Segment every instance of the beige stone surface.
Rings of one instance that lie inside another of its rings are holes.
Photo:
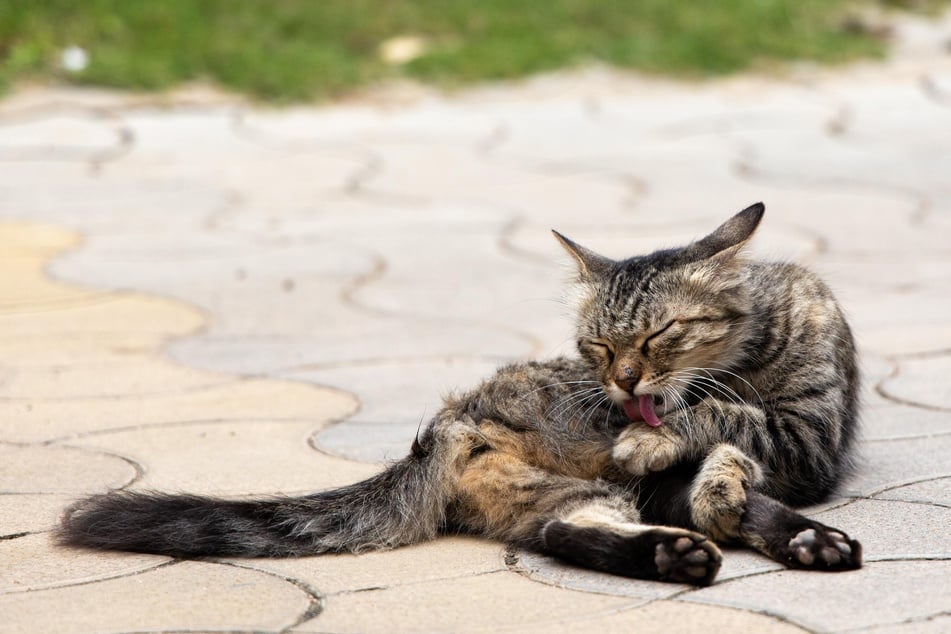
[[[68,494],[30,493],[16,494],[8,493],[0,496],[0,541],[4,538],[10,539],[14,535],[22,535],[51,529],[55,524],[62,511],[73,498]]]
[[[158,425],[99,434],[70,443],[75,445],[114,451],[148,467],[135,488],[230,495],[278,493],[301,493],[348,484],[377,473],[380,469],[378,465],[363,464],[318,453],[306,442],[315,425],[311,422],[233,422],[225,420],[221,422]],[[215,455],[214,469],[209,469],[205,457]]]
[[[300,632],[348,632],[368,634],[375,632],[386,633],[431,631],[448,632],[473,631],[494,631],[506,627],[516,627],[542,622],[556,622],[560,619],[594,616],[606,610],[617,609],[632,603],[631,599],[563,590],[531,581],[505,571],[463,577],[451,582],[438,580],[325,596],[321,615],[291,631]]]
[[[433,542],[418,544],[394,550],[353,554],[338,554],[292,559],[270,559],[232,560],[243,565],[301,580],[326,595],[357,593],[383,588],[402,586],[412,587],[422,583],[434,582],[449,587],[462,578],[504,571],[503,546],[495,542],[476,538],[458,537],[447,537]]]
[[[99,492],[128,485],[138,477],[137,465],[132,461],[107,452],[64,446],[18,445],[0,443],[0,492],[17,494],[28,493],[60,493],[79,494],[85,492]]]
[[[576,620],[568,618],[561,621],[536,624],[501,631],[535,632],[539,634],[550,633],[568,633],[586,631],[608,634],[636,632],[647,634],[686,634],[694,632],[729,632],[739,634],[791,634],[810,631],[772,616],[757,614],[749,611],[706,605],[686,605],[682,603],[669,601],[655,601],[642,606],[611,611],[588,618],[582,617]]]
[[[55,543],[51,532],[43,532],[8,541],[0,541],[0,554],[4,562],[3,570],[0,574],[0,596],[59,587],[78,585],[106,579],[124,577],[152,569],[169,561],[167,557],[149,555],[105,553],[76,549],[65,549]]]
[[[290,626],[312,607],[314,599],[295,585],[276,577],[238,567],[194,562],[182,562],[133,575],[65,587],[2,595],[4,618],[0,624],[0,632],[11,634],[26,631],[39,633],[70,632],[198,631],[208,630],[277,631]]]

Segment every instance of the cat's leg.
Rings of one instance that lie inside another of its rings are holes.
[[[689,500],[692,524],[701,532],[720,542],[738,541],[790,567],[820,570],[847,570],[861,567],[861,545],[840,531],[810,519],[754,489],[762,479],[761,469],[755,461],[737,448],[727,444],[716,445],[704,460],[690,487]]]
[[[698,465],[686,464],[644,477],[640,484],[641,512],[646,521],[681,526],[707,534],[716,541],[738,543],[748,546],[790,567],[831,571],[855,569],[861,566],[862,546],[842,531],[810,519],[754,488],[761,472],[755,461],[730,445],[720,444]]]
[[[551,519],[542,528],[541,535],[544,551],[577,565],[627,577],[704,585],[712,583],[720,567],[721,553],[714,543],[698,533],[674,527],[652,526],[630,521],[606,500],[592,499],[557,519]]]
[[[533,466],[510,454],[490,449],[471,460],[460,478],[453,520],[460,528],[494,537],[555,556],[580,566],[629,577],[705,585],[711,583],[720,567],[721,555],[715,544],[703,535],[683,528],[643,525],[632,493],[605,482],[559,475]]]
[[[720,542],[728,542],[739,538],[741,520],[746,510],[748,489],[762,481],[763,474],[759,465],[736,447],[728,444],[717,444],[705,458],[690,487],[689,500],[690,513],[693,524],[701,532]]]
[[[843,532],[808,518],[785,506],[776,500],[754,490],[747,490],[746,511],[739,525],[739,537],[743,543],[792,568],[826,571],[838,571],[858,569],[862,563],[862,548],[859,542],[851,539]]]

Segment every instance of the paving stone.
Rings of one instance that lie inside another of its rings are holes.
[[[855,475],[846,482],[842,492],[848,495],[869,495],[883,489],[911,483],[920,480],[951,475],[945,452],[951,451],[951,435],[938,435],[940,436],[896,439],[885,442],[868,443],[861,446],[858,452],[859,466]]]
[[[9,314],[0,314],[2,329],[0,336],[4,341],[10,340],[14,345],[28,341],[37,343],[65,338],[108,343],[109,337],[120,344],[118,351],[103,345],[103,354],[120,354],[123,349],[120,345],[125,341],[149,342],[148,348],[153,348],[164,338],[194,332],[203,322],[201,314],[192,309],[152,297],[95,293],[78,296],[75,302],[67,306],[52,306],[47,309],[27,310]]]
[[[73,496],[58,494],[14,494],[8,493],[0,496],[0,544],[16,535],[49,530],[54,526],[62,510],[73,500]]]
[[[465,537],[442,537],[433,541],[386,551],[371,551],[357,555],[347,554],[336,554],[290,559],[270,559],[236,560],[238,563],[299,580],[320,591],[323,596],[405,586],[413,586],[426,582],[442,582],[450,584],[462,578],[503,571],[505,567],[502,557],[503,546],[497,542]]]
[[[0,493],[64,493],[73,494],[98,492],[127,485],[138,476],[136,467],[129,461],[110,453],[73,447],[14,445],[0,442]]]
[[[876,625],[895,624],[909,619],[926,617],[945,611],[948,605],[951,561],[888,561],[867,563],[861,571],[830,574],[802,571],[785,571],[738,579],[681,595],[677,600],[756,610],[772,614],[812,631],[854,630]]]
[[[194,562],[183,562],[138,574],[74,586],[20,593],[4,596],[4,623],[0,624],[0,632],[17,632],[23,623],[36,632],[77,631],[116,632],[145,631],[205,630],[274,631],[289,627],[313,606],[312,598],[290,582],[263,573],[236,567]]]
[[[14,540],[0,541],[0,552],[4,560],[3,570],[0,574],[0,595],[26,592],[87,583],[104,579],[127,576],[149,570],[169,561],[167,557],[139,554],[121,553],[107,553],[89,550],[68,548],[55,544],[51,532],[22,537]]]
[[[903,402],[927,408],[938,409],[947,413],[946,420],[946,431],[951,432],[951,391],[947,379],[948,374],[951,370],[951,355],[938,355],[929,357],[901,359],[898,364],[898,371],[895,375],[884,380],[881,387],[885,394]]]
[[[951,104],[951,72],[935,72],[930,74],[926,78],[926,95],[937,100],[941,105]]]
[[[464,325],[443,322],[438,330],[434,327],[438,320],[381,317],[371,318],[359,311],[351,311],[348,316],[339,315],[324,328],[317,329],[310,335],[301,334],[296,336],[213,335],[179,341],[167,347],[172,357],[194,367],[237,373],[266,373],[283,374],[345,364],[367,365],[382,359],[390,360],[447,357],[519,358],[533,351],[536,342],[519,333],[501,332],[488,326]]]
[[[117,157],[127,150],[131,140],[128,132],[120,122],[106,116],[104,112],[89,111],[73,108],[50,107],[42,110],[36,109],[17,115],[8,114],[0,120],[0,160],[26,160],[99,161]]]
[[[873,561],[891,559],[919,559],[942,558],[951,559],[951,548],[948,543],[948,526],[951,521],[951,508],[932,505],[878,499],[874,500],[858,500],[838,508],[813,514],[819,521],[843,530],[863,544],[863,557],[865,561]]]
[[[15,376],[7,384],[4,390],[18,400],[33,399],[65,400],[79,398],[123,398],[146,394],[166,394],[196,389],[227,382],[227,378],[206,374],[191,374],[161,360],[143,359],[122,359],[114,358],[88,361],[84,363],[78,360],[65,366],[37,367],[19,367]]]
[[[165,110],[141,109],[125,113],[124,120],[136,138],[135,148],[125,160],[109,168],[110,176],[119,179],[139,179],[143,170],[147,170],[151,178],[173,182],[184,179],[211,182],[240,196],[241,204],[253,209],[266,210],[272,206],[301,205],[329,191],[345,189],[355,173],[365,169],[369,158],[359,147],[331,147],[323,150],[289,151],[251,142],[236,130],[239,115],[231,105],[181,112],[171,118]],[[191,147],[190,151],[184,154],[181,147]]]
[[[483,109],[460,107],[458,101],[449,102],[437,95],[405,106],[377,106],[365,103],[348,104],[340,106],[329,105],[316,108],[293,108],[281,110],[256,110],[243,113],[237,130],[243,137],[265,146],[294,151],[337,149],[341,147],[364,146],[385,141],[391,142],[468,145],[473,144],[490,135],[497,124],[496,120]]]
[[[369,462],[377,462],[401,457],[406,454],[420,425],[424,426],[442,407],[443,398],[453,391],[474,386],[483,378],[490,376],[499,364],[497,360],[438,358],[435,359],[396,361],[381,359],[372,363],[284,373],[278,376],[341,389],[358,396],[361,408],[354,416],[314,433],[312,443],[334,454]]]
[[[869,627],[864,630],[872,634],[942,634],[948,631],[951,626],[951,615],[935,615],[937,616],[926,617],[918,619],[912,619],[903,623],[881,626],[873,626]]]
[[[837,293],[842,304],[846,307],[856,340],[861,349],[887,356],[924,354],[951,347],[951,305],[946,298],[947,293],[940,289],[911,291],[903,294],[875,291],[853,287],[839,286]],[[907,310],[914,305],[915,311]]]
[[[951,508],[951,477],[944,477],[890,489],[876,495],[876,499],[902,500],[912,502],[938,504]]]
[[[884,441],[897,439],[951,434],[951,414],[918,407],[884,403],[886,404],[866,404],[860,411],[860,436],[867,441]]]
[[[794,633],[808,631],[770,615],[756,614],[748,611],[714,606],[667,601],[654,601],[642,606],[611,611],[606,614],[581,617],[577,619],[566,618],[559,621],[524,625],[517,628],[518,632],[559,633],[577,632],[582,629],[606,634],[636,632],[648,634],[674,634],[694,632],[779,633]]]
[[[246,380],[233,380],[176,393],[160,393],[113,399],[31,400],[0,400],[0,419],[17,423],[4,426],[0,433],[5,440],[17,442],[32,442],[66,439],[111,430],[180,423],[227,421],[237,423],[256,420],[277,421],[288,420],[309,421],[316,426],[319,422],[343,417],[356,410],[357,404],[353,397],[337,390],[321,389],[286,381]]]
[[[203,423],[157,426],[106,433],[75,440],[74,444],[117,452],[148,466],[148,470],[137,484],[140,488],[226,495],[247,495],[280,493],[307,493],[326,488],[342,486],[370,476],[380,471],[378,466],[365,465],[318,453],[308,446],[306,440],[314,425],[310,422],[256,422],[236,423],[226,421],[218,423]],[[207,456],[218,456],[212,469],[207,463]]]
[[[507,572],[497,572],[451,580],[438,580],[334,595],[324,598],[322,614],[291,631],[298,632],[390,632],[495,630],[502,627],[512,627],[599,614],[631,603],[631,599],[566,591],[535,583]],[[379,618],[381,614],[401,614],[398,619]]]

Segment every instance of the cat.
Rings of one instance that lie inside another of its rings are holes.
[[[794,568],[836,571],[861,567],[861,545],[842,532],[805,517],[790,508],[823,501],[850,472],[857,419],[858,375],[852,333],[829,289],[813,274],[794,264],[749,261],[741,252],[765,213],[760,202],[738,213],[706,237],[683,246],[615,262],[554,233],[577,264],[577,356],[510,364],[471,390],[450,397],[414,441],[408,456],[363,482],[302,497],[235,500],[126,490],[91,497],[68,508],[57,531],[62,544],[190,557],[213,556],[296,556],[397,547],[453,532],[480,535],[555,556],[577,565],[628,577],[705,585],[713,582],[723,558],[717,542],[744,544]]]

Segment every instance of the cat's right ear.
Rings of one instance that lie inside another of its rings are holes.
[[[617,264],[612,260],[583,247],[554,230],[551,231],[562,246],[574,259],[578,265],[579,278],[583,281],[594,281],[606,278]]]

